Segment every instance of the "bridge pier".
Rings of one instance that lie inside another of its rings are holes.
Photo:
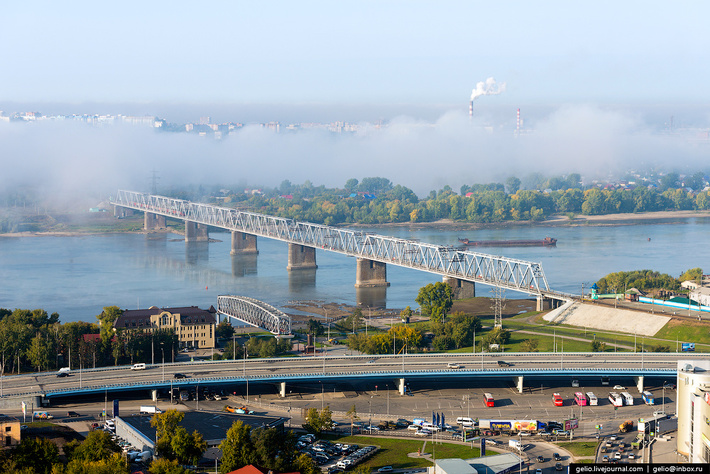
[[[523,386],[524,378],[523,376],[516,376],[515,379],[518,392],[522,394],[524,390],[524,384]]]
[[[317,269],[315,248],[302,245],[289,243],[288,248],[288,262],[287,269],[288,271],[304,269]]]
[[[356,278],[355,288],[389,287],[390,283],[386,281],[387,274],[386,269],[386,264],[381,262],[376,261],[363,258],[357,258]]]
[[[459,278],[445,276],[442,281],[447,284],[452,288],[454,299],[461,299],[472,298],[476,296],[475,283],[465,280],[457,279]]]
[[[149,231],[166,228],[166,220],[165,216],[159,215],[153,213],[145,212],[144,215],[144,230]]]
[[[209,236],[206,225],[200,224],[190,221],[185,221],[185,242],[205,241],[209,241]]]
[[[640,394],[644,391],[644,376],[635,376],[634,379],[637,388]]]
[[[133,215],[134,211],[132,209],[123,207],[121,206],[114,206],[114,217],[121,218]]]
[[[537,311],[545,311],[546,309],[550,309],[550,300],[541,296],[537,296],[536,312]]]
[[[150,389],[151,399],[153,402],[157,402],[158,400],[158,393],[157,389],[152,389],[151,391]]]
[[[280,382],[279,385],[279,395],[281,398],[285,398],[286,396],[286,382]]]
[[[400,378],[396,380],[397,386],[398,391],[400,395],[404,396],[405,394],[406,386],[405,382],[405,378]]]
[[[255,235],[232,230],[231,237],[231,255],[242,254],[258,254],[257,243],[257,239]]]

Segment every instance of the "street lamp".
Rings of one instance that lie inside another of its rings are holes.
[[[165,377],[165,367],[164,348],[164,342],[161,342],[160,345],[161,345],[162,361],[162,380],[164,383]]]

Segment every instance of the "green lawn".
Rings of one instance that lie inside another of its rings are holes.
[[[582,441],[580,442],[573,442],[557,443],[560,447],[570,452],[575,456],[595,456],[598,443],[597,441],[591,442]]]
[[[424,440],[400,439],[353,436],[338,437],[329,436],[330,441],[351,444],[357,444],[361,446],[374,445],[379,448],[376,454],[365,462],[365,466],[374,469],[387,465],[391,465],[396,469],[422,467],[431,466],[431,462],[422,457],[408,457],[408,453],[415,453],[424,446]],[[435,455],[436,459],[453,458],[467,459],[480,456],[479,448],[472,448],[468,445],[437,442],[433,450],[431,439],[427,439],[426,446],[423,452]]]

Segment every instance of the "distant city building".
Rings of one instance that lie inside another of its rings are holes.
[[[208,310],[201,309],[196,306],[171,308],[160,308],[153,306],[147,309],[125,310],[113,325],[115,329],[152,331],[167,330],[173,330],[178,337],[180,347],[197,348],[210,348],[215,347],[215,340],[216,310],[212,305]]]

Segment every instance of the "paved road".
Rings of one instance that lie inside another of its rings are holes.
[[[169,384],[175,372],[188,374],[192,380],[181,382],[200,383],[218,382],[220,377],[239,380],[243,378],[279,381],[295,378],[314,381],[320,376],[327,378],[370,377],[374,376],[385,377],[403,374],[407,377],[480,375],[482,371],[488,376],[515,376],[523,373],[545,375],[576,369],[593,371],[599,369],[640,370],[663,369],[674,372],[677,359],[687,357],[683,354],[604,353],[556,354],[539,353],[525,354],[446,354],[394,356],[390,355],[362,356],[299,357],[293,358],[181,363],[149,366],[144,370],[131,370],[129,366],[115,368],[76,370],[68,377],[58,378],[55,372],[2,377],[2,396],[95,387],[99,389],[126,384]],[[446,368],[449,361],[461,364],[459,369]],[[501,368],[497,361],[502,359],[512,366]]]

